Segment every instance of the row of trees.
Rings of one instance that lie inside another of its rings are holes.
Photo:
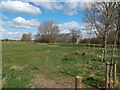
[[[103,44],[103,39],[101,37],[97,36],[93,38],[85,38],[80,41],[80,43],[85,43],[98,44]],[[116,36],[116,32],[114,31],[110,31],[107,37],[107,44],[114,44],[115,38],[116,40],[115,34]],[[117,42],[118,44],[118,39]]]
[[[76,28],[70,29],[70,33],[64,33],[66,34],[60,33],[60,30],[57,23],[55,21],[51,20],[50,21],[46,21],[42,23],[38,26],[38,31],[36,35],[34,35],[35,41],[35,42],[46,43],[53,43],[57,42],[66,43],[75,43],[81,38],[81,34],[80,30],[74,29]],[[22,41],[30,41],[31,40],[33,36],[32,37],[32,33],[27,33],[29,34],[23,34],[21,40]]]
[[[99,37],[88,38],[90,37],[87,38],[83,38],[82,40],[82,36],[80,32],[78,30],[76,33],[76,29],[74,32],[74,28],[70,33],[65,33],[59,34],[61,33],[58,34],[56,39],[56,43],[77,43],[75,42],[79,43],[90,44],[88,43],[95,44],[102,44],[102,39]],[[46,42],[44,40],[46,39],[41,38],[37,40],[35,40],[33,39],[34,35],[33,37],[32,33],[27,33],[29,34],[25,33],[22,35],[22,36],[21,40],[13,40],[9,39],[5,38],[7,39],[2,39],[3,42],[8,41],[23,41],[27,42],[29,41],[42,42]],[[108,41],[108,44],[113,44],[115,39],[115,32],[110,32],[112,33],[109,33],[107,41]]]
[[[37,34],[33,37],[35,37],[35,42],[48,43],[56,43],[54,42],[61,43],[76,43],[76,42],[80,43],[84,43],[89,44],[87,43],[98,44],[102,44],[103,40],[100,36],[99,34],[97,37],[92,38],[88,37],[89,38],[82,39],[82,35],[80,31],[81,30],[74,29],[70,29],[70,32],[68,33],[60,33],[59,34],[60,30],[56,23],[54,22],[56,21],[46,21],[44,22],[40,25],[39,25]],[[112,30],[108,33],[107,38],[107,43],[109,44],[113,44],[116,38],[116,31]],[[23,34],[21,40],[22,41],[29,41],[33,38],[32,33],[27,33],[29,34]],[[90,36],[91,33],[87,33],[90,34],[87,36]],[[118,44],[118,39],[117,42]],[[52,26],[53,25],[55,26]]]

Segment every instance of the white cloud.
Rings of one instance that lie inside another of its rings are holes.
[[[79,23],[78,23],[74,21],[70,21],[72,22],[62,23],[64,24],[59,24],[59,27],[62,29],[68,29],[79,28],[80,27]]]
[[[40,24],[39,23],[37,19],[26,20],[25,18],[21,17],[16,17],[18,18],[14,18],[12,21],[4,22],[3,25],[9,26],[17,28],[21,28],[28,29],[35,27],[36,27]]]
[[[83,30],[87,28],[85,27],[89,24],[83,23],[85,24],[79,24],[78,22],[72,21],[71,22],[63,23],[64,24],[59,24],[59,26],[62,30],[63,28],[66,29],[71,29],[75,28],[79,29],[83,29]]]
[[[90,8],[90,6],[89,2],[90,0],[89,1],[85,0],[83,1],[85,2],[79,2],[79,0],[74,0],[74,3],[73,0],[68,0],[63,3],[59,2],[56,1],[58,0],[46,0],[43,2],[44,1],[34,0],[36,1],[32,0],[30,1],[34,3],[34,4],[49,10],[57,10],[55,9],[59,10],[63,10],[64,13],[68,15],[72,15],[77,14],[80,9],[84,10],[88,8]],[[30,14],[37,15],[35,14],[40,14],[41,12],[41,10],[39,8],[32,5],[28,3],[26,3],[22,1],[4,1],[1,3],[2,5],[3,10],[11,12],[25,13]]]
[[[44,2],[96,2],[100,1],[101,2],[105,1],[103,2],[107,1],[105,2],[110,1],[114,1],[112,0],[44,0]],[[22,1],[35,2],[43,2],[42,0],[24,0]],[[117,0],[117,1],[118,1],[119,0]]]
[[[93,29],[92,30],[90,29],[86,29],[87,26],[88,28],[88,24],[84,23],[86,24],[79,24],[78,22],[72,21],[73,22],[62,23],[64,24],[59,24],[59,29],[60,27],[61,31],[60,33],[69,33],[70,31],[70,29],[75,29],[73,28],[78,29],[80,30],[83,37],[84,38],[88,38],[89,36],[89,33],[91,33],[91,36],[90,37],[95,37],[95,31],[97,30]]]
[[[81,30],[81,35],[82,33],[83,38],[91,38],[96,37],[96,35],[94,31],[93,30],[89,31],[91,30]]]
[[[51,10],[58,9],[62,9],[64,7],[58,2],[51,2],[51,0],[47,0],[50,2],[34,2],[35,5],[38,5],[46,9]]]
[[[77,13],[78,3],[79,2],[66,2],[64,6],[64,13],[68,15],[73,15]]]
[[[68,15],[72,15],[76,14],[79,6],[78,4],[80,3],[76,1],[78,0],[75,0],[75,2],[70,2],[73,0],[69,0],[69,2],[65,2],[61,4],[60,2],[56,2],[55,0],[53,1],[55,2],[51,2],[54,0],[46,0],[45,2],[38,2],[40,1],[36,2],[33,1],[35,5],[38,5],[44,8],[49,10],[62,9],[64,13]]]
[[[9,39],[20,39],[21,38],[23,33],[21,32],[4,32],[6,33],[2,33],[2,39],[8,38]]]
[[[79,9],[83,10],[90,9],[91,8],[91,4],[90,6],[91,2],[81,2],[80,4],[79,2],[79,7],[80,5]]]
[[[5,25],[5,22],[1,21],[0,22],[1,25]]]
[[[9,12],[18,13],[23,13],[30,14],[34,15],[41,14],[41,10],[39,8],[32,5],[31,4],[20,1],[3,1],[1,2],[2,8],[2,9]]]
[[[72,22],[62,23],[64,24],[58,24],[60,29],[61,29],[61,32],[59,33],[69,33],[70,31],[70,29],[74,29],[74,28],[78,29],[82,29],[81,28],[80,24],[74,21],[70,21]]]
[[[6,19],[10,19],[8,17],[4,15],[0,15],[0,17]]]
[[[30,3],[31,2],[35,3],[34,4],[49,10],[54,10],[59,9],[57,10],[61,9],[60,10],[62,9],[64,13],[68,15],[72,15],[77,14],[80,9],[83,10],[88,9],[86,8],[90,8],[90,2],[95,2],[95,0],[80,0],[82,1],[78,0],[63,0],[64,3],[62,3],[58,0],[59,1],[55,0],[46,0],[42,1],[38,0],[30,0]],[[29,0],[26,0],[24,1],[28,1],[26,2],[23,1],[3,1],[1,2],[3,10],[9,11],[10,12],[14,12],[23,13],[32,14],[34,15],[42,13],[40,9],[39,8],[32,5],[28,3],[26,3],[29,1]]]
[[[38,5],[44,8],[48,9],[52,9],[53,7],[52,8],[52,3],[50,2],[36,2],[33,4]]]
[[[81,26],[81,30],[82,28],[81,33],[83,34],[83,38],[91,38],[96,36],[96,28],[94,27],[95,28],[91,28],[89,24],[85,23],[82,25]]]
[[[19,35],[23,33],[19,32],[9,32],[6,34],[11,35]]]
[[[91,6],[89,1],[87,2],[88,1],[84,2],[80,2],[77,0],[74,1],[76,2],[72,2],[71,0],[68,1],[70,2],[65,2],[64,9],[64,13],[68,15],[73,15],[78,13],[80,9],[81,10],[85,10],[90,8]]]
[[[1,25],[0,28],[0,32],[5,32],[6,31]]]
[[[22,17],[18,17],[14,19],[13,20],[14,23],[24,25],[28,26],[35,27],[39,25],[39,23],[37,19],[26,20]]]
[[[56,2],[55,4],[54,2],[54,8],[57,9],[63,9],[63,5],[60,3]]]
[[[54,0],[47,0],[43,2],[40,1],[36,2],[33,1],[35,5],[38,5],[49,10],[59,9],[63,9],[63,12],[68,15],[73,15],[78,13],[76,12],[80,9],[84,10],[89,7],[89,2],[82,2],[82,3],[78,1],[80,0],[74,0],[74,3],[73,0],[68,0],[63,3],[57,2],[56,0],[52,1]]]
[[[36,5],[38,5],[49,10],[58,9],[62,9],[63,7],[61,3],[60,4],[60,0],[58,3],[58,0],[46,0],[42,1],[38,0],[25,0],[28,1],[32,2]]]

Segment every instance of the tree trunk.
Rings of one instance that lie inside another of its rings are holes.
[[[119,28],[118,34],[118,38],[117,47],[119,47],[120,49],[120,30]]]
[[[118,36],[117,38],[118,32],[117,30],[115,34],[115,39],[113,44],[112,57],[112,63],[113,61],[113,60],[115,57],[116,46],[115,45],[117,44],[117,40]]]
[[[108,29],[107,30],[108,26],[106,25],[105,31],[104,42],[103,40],[104,44],[104,57],[103,61],[107,60],[106,59],[107,46],[107,41]]]
[[[104,49],[104,62],[106,60],[106,56],[107,48],[107,33],[105,36],[104,46],[105,44]]]

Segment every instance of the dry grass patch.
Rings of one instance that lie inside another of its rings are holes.
[[[36,78],[33,80],[31,81],[35,83],[35,86],[41,86],[47,88],[67,88],[67,87],[62,85],[57,82],[56,82],[53,80],[51,80],[47,78],[43,75],[39,74],[35,75]]]
[[[23,70],[24,68],[25,67],[13,65],[10,69],[19,70]]]

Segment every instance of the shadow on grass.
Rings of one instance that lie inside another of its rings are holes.
[[[90,78],[83,79],[83,83],[90,85],[92,87],[97,88],[102,87],[102,89],[105,85],[105,82],[101,81],[103,80],[98,80],[92,77],[88,77]]]

